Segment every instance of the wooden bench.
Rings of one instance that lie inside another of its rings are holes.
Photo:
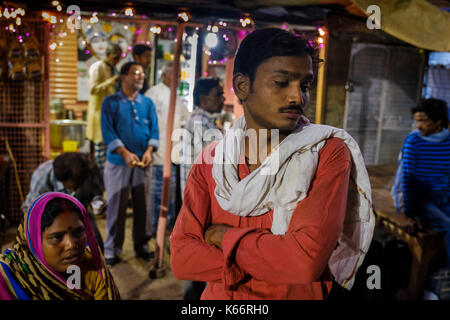
[[[396,165],[385,165],[383,166],[367,166],[372,188],[372,197],[374,209],[376,216],[376,226],[390,233],[398,239],[403,241],[408,244],[413,259],[411,269],[408,290],[409,298],[414,299],[422,299],[425,286],[428,275],[430,262],[434,257],[445,249],[445,245],[443,235],[430,229],[423,229],[413,234],[406,232],[405,227],[415,221],[406,217],[397,212],[390,192],[395,174],[396,169]]]

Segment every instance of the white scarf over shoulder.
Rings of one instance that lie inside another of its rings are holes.
[[[353,285],[356,272],[369,248],[372,239],[375,223],[375,217],[372,209],[371,190],[369,178],[359,146],[353,138],[345,131],[331,126],[310,124],[307,120],[288,136],[273,150],[258,168],[245,178],[239,181],[238,172],[238,164],[242,162],[246,128],[245,119],[242,115],[215,148],[215,153],[212,174],[216,184],[215,196],[222,209],[235,215],[242,216],[256,216],[261,215],[273,209],[273,222],[271,230],[273,234],[281,235],[286,233],[294,210],[299,202],[308,196],[307,192],[315,174],[319,159],[319,152],[329,138],[335,137],[343,140],[351,153],[352,164],[347,203],[347,210],[342,233],[339,238],[337,247],[333,252],[329,261],[329,267],[336,281],[349,290]]]

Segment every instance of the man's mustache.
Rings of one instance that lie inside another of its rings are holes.
[[[279,108],[279,112],[281,113],[286,112],[297,112],[301,115],[305,114],[304,113],[303,107],[300,105],[292,105],[288,106]]]

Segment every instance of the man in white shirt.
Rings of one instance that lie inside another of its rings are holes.
[[[151,184],[150,199],[150,211],[153,218],[153,234],[156,234],[162,196],[163,172],[166,133],[166,129],[170,98],[170,88],[172,81],[172,72],[173,62],[168,62],[163,67],[161,76],[162,82],[147,90],[145,96],[151,98],[156,107],[158,121],[160,146],[155,154],[153,154],[153,161],[151,166],[153,181]],[[180,164],[179,154],[176,152],[172,152],[171,194],[168,215],[170,227],[174,222],[175,210],[176,180],[177,173],[176,166]],[[190,114],[178,95],[176,100],[173,131],[180,129],[185,121],[190,117]],[[179,150],[178,142],[174,142],[172,146],[173,150]],[[179,79],[174,80],[178,83]]]

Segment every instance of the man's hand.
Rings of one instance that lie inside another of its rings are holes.
[[[124,147],[120,147],[117,149],[117,153],[119,153],[123,158],[127,166],[128,166],[131,168],[133,168],[137,166],[140,161],[137,155],[134,154],[129,151]]]
[[[151,163],[153,159],[152,152],[153,154],[153,147],[149,147],[145,152],[142,157],[141,163],[141,167],[144,168],[151,164]]]
[[[213,245],[221,249],[222,249],[222,239],[224,235],[231,226],[221,224],[219,225],[212,225],[206,230],[205,235],[205,239],[206,243]]]

